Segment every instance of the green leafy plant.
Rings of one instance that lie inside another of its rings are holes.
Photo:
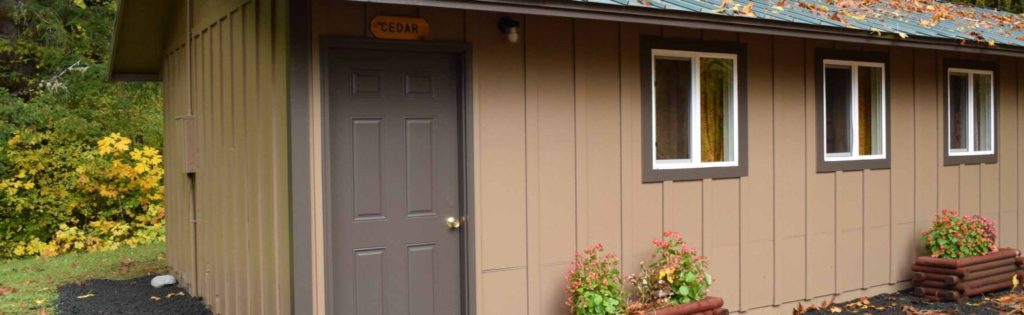
[[[666,231],[663,235],[665,240],[653,240],[656,250],[652,257],[650,264],[641,263],[641,271],[637,274],[629,276],[629,281],[636,290],[636,297],[630,307],[631,311],[639,311],[653,309],[669,305],[688,303],[703,300],[712,282],[712,278],[707,271],[707,261],[706,257],[698,255],[696,249],[687,246],[679,234],[672,231]]]
[[[956,211],[943,210],[935,216],[931,229],[923,233],[922,240],[932,257],[947,258],[951,259],[978,256],[997,250],[996,243],[997,234],[994,225],[991,221],[980,215],[972,216],[959,216]]]
[[[585,249],[583,254],[577,253],[574,264],[566,278],[568,282],[566,289],[568,296],[566,305],[570,307],[572,314],[585,315],[624,314],[626,296],[622,286],[621,274],[618,268],[619,261],[614,254],[604,254],[604,247],[600,243],[592,247]]]

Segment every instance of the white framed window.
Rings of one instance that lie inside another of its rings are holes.
[[[887,160],[887,106],[885,64],[880,62],[871,62],[828,59],[823,59],[822,76],[823,108],[820,114],[823,122],[821,139],[824,150],[823,161],[828,162],[870,160]]]
[[[651,49],[650,77],[651,87],[651,137],[653,141],[651,156],[654,170],[684,169],[737,166],[739,153],[738,100],[738,71],[736,54],[657,49]]]
[[[993,81],[993,71],[958,68],[949,68],[947,74],[947,100],[946,113],[947,151],[949,156],[964,156],[993,155],[995,151],[995,93]]]

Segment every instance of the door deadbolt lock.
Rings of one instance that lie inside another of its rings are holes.
[[[460,220],[454,217],[448,217],[446,221],[448,228],[453,230],[458,229],[460,228],[461,224]]]

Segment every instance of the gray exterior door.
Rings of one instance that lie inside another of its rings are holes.
[[[461,279],[460,232],[447,223],[448,218],[460,218],[459,140],[460,56],[451,53],[345,49],[337,48],[327,52],[328,118],[328,172],[330,176],[326,196],[330,226],[331,275],[334,314],[460,314]]]

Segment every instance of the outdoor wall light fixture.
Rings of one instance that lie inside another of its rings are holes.
[[[519,22],[511,19],[507,17],[502,17],[499,21],[499,29],[502,33],[506,35],[508,42],[513,43],[517,43],[519,37],[518,30],[519,26]]]

